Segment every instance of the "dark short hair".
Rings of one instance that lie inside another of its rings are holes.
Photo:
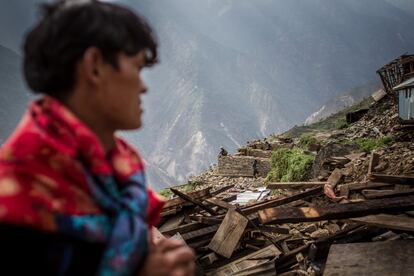
[[[150,66],[157,62],[157,42],[153,32],[147,22],[140,16],[127,8],[111,3],[105,3],[94,0],[73,2],[66,0],[61,0],[53,3],[46,3],[41,5],[42,18],[26,36],[24,44],[24,75],[29,87],[36,93],[44,93],[58,98],[66,96],[75,86],[75,65],[88,47],[97,47],[101,52],[105,61],[118,70],[117,58],[120,52],[130,56],[134,55],[143,50],[146,52],[146,65]]]

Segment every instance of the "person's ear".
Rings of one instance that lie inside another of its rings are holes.
[[[98,83],[103,79],[107,65],[103,58],[101,51],[98,48],[94,47],[89,47],[91,48],[86,49],[83,55],[81,62],[82,64],[84,77],[93,83],[97,84]]]

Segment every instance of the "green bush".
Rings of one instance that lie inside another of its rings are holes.
[[[359,148],[364,151],[369,152],[378,148],[383,147],[392,143],[393,139],[393,138],[389,136],[387,136],[380,138],[376,139],[364,138],[360,138],[355,141]]]
[[[165,188],[161,190],[157,193],[160,195],[168,199],[169,198],[173,195],[173,194],[169,188]]]
[[[312,134],[308,133],[305,133],[300,136],[299,145],[299,147],[303,149],[308,149],[311,144],[315,144],[319,142],[318,141]]]
[[[300,181],[305,180],[308,174],[314,160],[314,156],[306,154],[305,155],[301,149],[294,148],[296,149],[279,149],[273,152],[271,160],[272,168],[267,177],[266,181],[279,181],[283,182],[296,181]]]

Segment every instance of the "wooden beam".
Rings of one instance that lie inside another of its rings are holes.
[[[318,207],[285,208],[271,208],[259,211],[259,219],[261,223],[291,223],[315,221],[334,219],[341,219],[358,217],[386,212],[399,211],[407,211],[414,210],[414,196],[408,196],[382,199],[377,199],[355,203],[340,204]]]
[[[414,185],[414,176],[400,175],[395,175],[375,174],[371,174],[370,177],[371,180],[377,182],[381,182],[393,184],[413,185]]]
[[[181,235],[182,237],[186,242],[191,241],[192,241],[201,237],[215,233],[219,227],[218,225],[212,225],[214,226],[209,226],[201,229],[186,233]]]
[[[324,276],[343,275],[414,275],[414,241],[407,240],[403,241],[395,241],[361,243],[335,244],[331,246],[324,271]]]
[[[294,195],[292,196],[286,197],[284,198],[271,200],[254,204],[241,209],[242,212],[247,215],[248,214],[254,213],[258,211],[263,209],[270,208],[283,205],[289,203],[299,200],[304,199],[308,197],[321,195],[323,192],[323,187],[317,187]]]
[[[204,256],[199,259],[200,264],[206,266],[213,264],[215,261],[219,260],[219,257],[215,254],[217,253],[212,252]]]
[[[173,229],[166,230],[160,231],[165,235],[171,236],[177,233],[183,234],[186,233],[196,230],[200,229],[206,226],[206,225],[197,222],[194,222],[179,226]]]
[[[194,204],[198,206],[207,212],[212,215],[216,215],[217,213],[212,209],[196,199],[192,198],[192,197],[181,192],[175,189],[171,188],[170,189],[174,194],[178,196],[184,200]]]
[[[341,182],[343,175],[341,169],[336,168],[331,174],[327,180],[328,183],[334,188]]]
[[[278,227],[274,226],[259,226],[256,228],[262,232],[266,232],[282,234],[289,234],[290,230],[287,228]]]
[[[261,264],[267,263],[270,260],[280,255],[282,253],[273,245],[264,248],[260,250],[238,259],[230,263],[216,269],[207,272],[206,275],[209,276],[225,276],[233,274],[245,269],[255,267]]]
[[[228,190],[234,187],[235,186],[233,183],[232,185],[228,185],[220,188],[211,192],[211,195],[214,196],[215,196]]]
[[[383,228],[393,229],[407,231],[414,232],[414,219],[406,216],[398,216],[383,214],[374,215],[357,218],[349,219],[352,221],[360,224],[377,226]]]
[[[160,232],[163,232],[177,228],[179,225],[183,223],[185,216],[184,214],[179,214],[179,215],[171,217],[172,218],[166,219],[168,220],[164,223],[162,225],[159,229]]]
[[[228,210],[229,209],[236,208],[235,206],[231,204],[224,201],[220,200],[216,198],[209,198],[211,199],[206,199],[205,201],[213,205],[217,206],[222,209]]]
[[[373,169],[377,166],[379,162],[379,157],[380,157],[374,150],[371,154],[368,168],[368,175],[372,174],[373,173]]]
[[[406,195],[410,195],[414,194],[414,189],[410,189],[401,191],[391,190],[363,190],[362,193],[363,194],[365,198],[369,199],[386,198],[399,196]]]
[[[200,199],[207,198],[211,197],[210,190],[210,188],[206,188],[201,190],[195,191],[188,193],[188,197],[189,196],[195,199]],[[175,207],[183,205],[186,201],[179,197],[178,197],[171,199],[166,202],[163,208],[163,211],[173,207]]]
[[[344,184],[340,185],[340,187],[345,186],[343,187],[347,187],[349,191],[353,191],[358,190],[375,188],[388,187],[390,187],[394,185],[392,184],[386,183],[368,182],[366,183],[356,183]]]
[[[304,189],[323,186],[328,182],[324,181],[326,182],[270,182],[267,186],[268,189]]]
[[[216,253],[227,258],[230,258],[245,230],[248,223],[248,219],[241,215],[234,209],[229,209],[223,221],[215,234],[208,247],[210,249]]]

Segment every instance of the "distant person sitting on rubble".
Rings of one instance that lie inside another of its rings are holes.
[[[25,38],[23,53],[25,79],[32,91],[42,96],[31,103],[19,126],[0,150],[0,275],[193,275],[195,266],[193,251],[180,241],[167,239],[155,241],[152,227],[157,223],[164,202],[145,183],[144,164],[138,152],[114,133],[119,130],[139,129],[142,124],[142,95],[146,93],[147,88],[141,78],[141,70],[157,62],[157,43],[150,27],[145,20],[130,10],[117,4],[93,0],[61,1],[53,3],[49,1],[42,5],[42,17]]]
[[[259,174],[258,169],[258,161],[255,159],[253,162],[252,166],[253,170],[253,176],[256,178],[258,175]]]
[[[222,147],[221,146],[219,156],[227,156],[228,154],[227,150],[226,150]]]

